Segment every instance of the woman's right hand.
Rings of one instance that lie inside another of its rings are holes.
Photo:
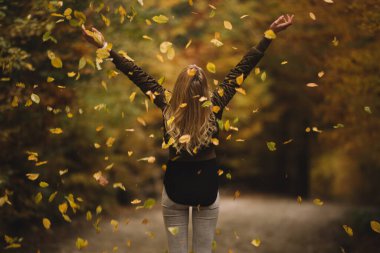
[[[97,47],[100,48],[105,44],[105,40],[104,37],[100,31],[99,31],[94,27],[91,28],[92,31],[86,29],[84,25],[82,25],[82,34],[85,40]]]
[[[286,14],[286,18],[285,15],[283,15],[278,18],[270,25],[269,29],[273,30],[273,32],[277,34],[278,33],[283,30],[284,30],[291,25],[292,25],[292,21],[294,17],[294,14],[290,16],[289,14]]]

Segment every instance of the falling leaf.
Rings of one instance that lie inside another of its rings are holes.
[[[342,226],[345,231],[349,236],[353,236],[353,232],[352,228],[347,225],[342,225]]]
[[[275,151],[276,149],[276,143],[271,141],[269,142],[267,142],[267,146],[270,151]]]
[[[323,72],[325,71],[320,71],[318,74],[319,79],[320,78],[323,77],[325,73]]]
[[[338,46],[339,45],[339,41],[337,39],[335,35],[334,38],[332,42],[332,43],[334,46]]]
[[[317,198],[313,200],[313,202],[315,205],[322,206],[324,203],[321,199]]]
[[[56,191],[54,192],[49,196],[48,201],[51,202],[54,200],[58,192]]]
[[[27,176],[29,180],[33,181],[37,179],[39,176],[39,174],[35,173],[29,173],[25,175]]]
[[[166,17],[165,15],[159,14],[161,15],[155,16],[151,19],[157,23],[161,23],[159,24],[166,23],[168,22],[168,17]]]
[[[44,229],[50,229],[51,223],[49,219],[47,218],[43,218],[42,222],[44,227],[46,228]]]
[[[312,20],[316,20],[316,17],[314,13],[312,12],[310,12],[309,15]]]
[[[119,183],[115,183],[113,184],[113,188],[119,188],[123,190],[124,191],[126,191],[126,189],[124,185],[122,183],[118,182]]]
[[[237,77],[236,80],[237,84],[240,85],[243,83],[244,79],[244,73],[243,73]]]
[[[324,2],[328,3],[332,3],[330,4],[334,3],[333,0],[324,0]]]
[[[264,32],[264,37],[268,39],[275,39],[276,37],[276,36],[275,32],[271,29],[267,30]]]
[[[191,38],[186,45],[185,48],[186,50],[191,44],[192,42]]]
[[[84,248],[88,246],[88,241],[82,238],[78,237],[76,241],[76,246],[79,250],[80,249]]]
[[[37,94],[33,93],[31,95],[31,99],[34,103],[39,104],[40,100],[40,98]]]
[[[179,227],[177,226],[173,226],[175,227],[168,227],[169,232],[173,235],[174,235],[174,236],[178,234],[179,230]]]
[[[223,43],[219,40],[215,38],[214,38],[209,41],[217,47],[219,47],[223,45]]]
[[[297,201],[300,205],[302,202],[302,197],[301,196],[297,196]]]
[[[62,68],[63,65],[61,59],[58,57],[54,57],[51,61],[51,65],[56,68]]]
[[[103,186],[107,185],[108,183],[108,181],[106,177],[105,178],[101,171],[99,171],[95,173],[94,172],[93,176],[98,183]]]
[[[52,128],[48,130],[53,134],[59,134],[63,133],[63,130],[60,128]]]
[[[211,138],[211,142],[215,145],[219,145],[219,140],[216,138]]]
[[[261,80],[264,81],[265,81],[267,76],[265,70],[261,75]]]
[[[39,185],[41,188],[45,188],[49,186],[50,185],[46,182],[42,181],[39,183]]]
[[[113,232],[117,231],[118,229],[119,222],[117,220],[111,219],[110,223],[113,227]]]
[[[187,74],[190,76],[194,76],[196,74],[197,70],[194,68],[190,68],[187,70]]]
[[[225,19],[224,23],[224,27],[229,30],[232,30],[232,25],[230,21],[226,21]]]
[[[377,233],[380,233],[380,223],[378,221],[372,220],[370,223],[370,225],[373,231]]]
[[[261,243],[262,242],[258,239],[253,239],[251,242],[252,245],[256,247],[259,247]]]
[[[216,73],[216,67],[214,63],[210,62],[208,62],[206,66],[207,70],[212,73]]]
[[[182,143],[188,143],[190,140],[191,136],[188,134],[184,134],[186,135],[182,135],[179,139],[179,142]]]
[[[364,108],[364,112],[365,111],[370,114],[372,114],[371,108],[369,106],[365,106]]]
[[[281,65],[284,65],[288,63],[288,61],[283,61],[282,60]]]
[[[309,87],[316,87],[319,85],[315,83],[307,83],[306,86]]]
[[[41,192],[38,192],[34,198],[35,203],[38,204],[41,202],[42,198],[43,197]]]
[[[131,201],[132,204],[137,204],[141,203],[141,200],[137,199],[133,199],[135,200]]]
[[[113,143],[114,143],[115,139],[114,137],[109,137],[106,142],[106,146],[111,147],[112,147]]]

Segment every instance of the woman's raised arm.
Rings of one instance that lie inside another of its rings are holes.
[[[139,87],[142,92],[157,106],[162,110],[163,110],[166,105],[165,92],[169,92],[161,85],[150,75],[144,71],[141,67],[137,66],[133,61],[126,58],[113,50],[109,50],[110,56],[117,69],[124,73],[135,85]],[[103,36],[96,28],[92,27],[92,32],[87,30],[82,25],[82,32],[85,39],[90,43],[94,45],[99,48],[107,46],[107,43]]]
[[[239,62],[226,76],[223,81],[218,87],[214,89],[211,100],[212,104],[220,107],[220,111],[218,113],[220,116],[222,113],[224,108],[229,102],[236,93],[236,88],[239,88],[242,82],[245,80],[252,70],[258,63],[264,55],[265,51],[270,44],[272,40],[272,38],[265,35],[256,46],[250,48],[246,54],[242,58]],[[290,16],[288,14],[286,19],[283,14],[272,23],[269,29],[275,34],[285,29],[292,24],[292,20],[294,15]],[[238,77],[242,77],[239,80],[239,84],[238,81]]]

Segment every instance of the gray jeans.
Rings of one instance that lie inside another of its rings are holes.
[[[188,235],[189,213],[190,207],[192,207],[192,227],[193,231],[192,242],[192,253],[212,253],[212,243],[214,239],[215,232],[219,211],[219,190],[217,196],[217,197],[214,203],[208,206],[193,206],[176,203],[168,197],[164,185],[162,193],[162,198],[161,203],[163,211],[163,216],[168,244],[168,253],[188,253]]]

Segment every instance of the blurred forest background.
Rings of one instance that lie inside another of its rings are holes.
[[[380,45],[380,0],[268,0],[192,1],[184,0],[42,1],[0,0],[0,221],[0,235],[25,237],[48,227],[48,223],[65,224],[78,216],[112,212],[117,205],[132,206],[131,200],[140,199],[143,208],[148,208],[160,198],[168,150],[162,148],[162,122],[160,110],[125,76],[116,70],[114,64],[106,60],[97,66],[96,49],[81,37],[80,25],[94,26],[101,31],[116,51],[123,50],[140,66],[171,91],[179,71],[192,62],[205,69],[208,62],[216,65],[216,73],[207,72],[210,88],[216,88],[215,80],[221,82],[230,69],[239,61],[245,52],[262,38],[264,32],[277,17],[285,13],[295,14],[294,25],[280,33],[267,50],[264,57],[242,85],[247,94],[237,93],[224,113],[217,152],[222,166],[221,186],[235,196],[249,192],[267,192],[296,199],[314,199],[316,204],[331,201],[361,205],[380,206],[380,200],[380,117]],[[380,219],[380,212],[368,215],[357,219],[364,234],[380,237],[369,228],[368,221]],[[166,41],[172,43],[172,57],[160,51],[160,44]],[[102,187],[95,178],[104,175],[110,183]],[[16,241],[9,238],[0,243],[17,247]]]

